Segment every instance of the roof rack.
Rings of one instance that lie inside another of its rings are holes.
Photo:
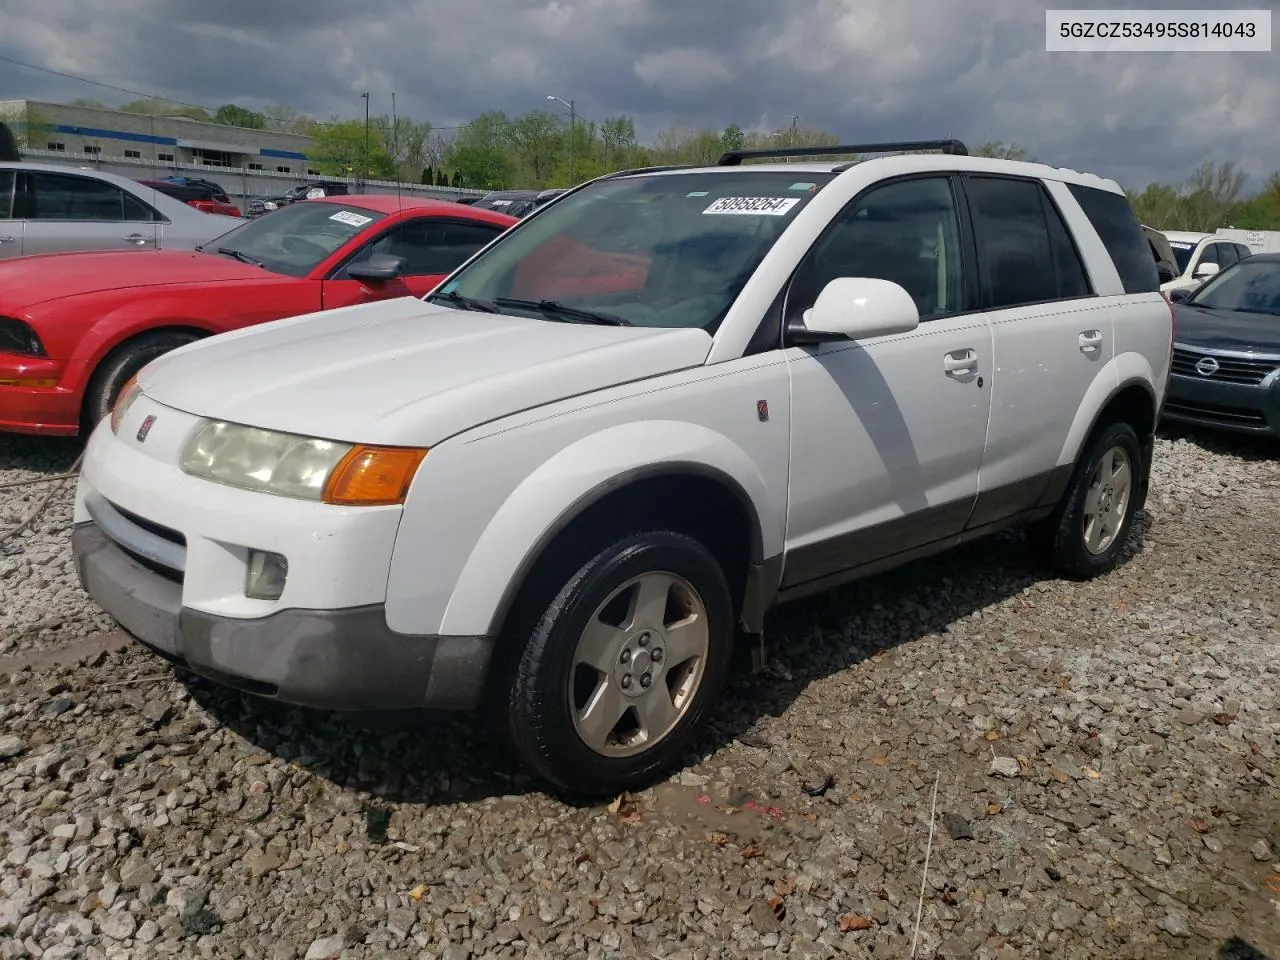
[[[850,154],[874,153],[940,151],[946,154],[959,155],[968,155],[969,151],[964,143],[955,139],[929,141],[906,141],[902,142],[760,149],[746,149],[727,152],[720,157],[718,166],[740,166],[743,159],[799,157],[834,156]]]

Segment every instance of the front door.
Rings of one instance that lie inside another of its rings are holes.
[[[17,209],[26,221],[23,248],[24,255],[60,252],[106,250],[155,250],[157,242],[157,224],[150,209],[124,190],[102,180],[80,175],[38,171],[24,173],[25,189],[19,191]]]
[[[460,221],[436,217],[420,217],[395,224],[373,239],[323,283],[324,309],[407,296],[424,297],[450,273],[502,232],[502,227],[485,223]],[[349,268],[376,254],[390,255],[403,259],[402,275],[390,280],[364,280],[350,276]]]
[[[878,185],[850,203],[819,239],[798,268],[787,296],[786,319],[800,318],[827,282],[839,276],[888,279],[904,287],[917,305],[922,322],[913,333],[785,349],[792,377],[792,431],[786,561],[782,585],[789,588],[960,534],[976,500],[990,407],[993,344],[986,316],[974,310],[961,248],[958,206],[952,179],[941,174]]]

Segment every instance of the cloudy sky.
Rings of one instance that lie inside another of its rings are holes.
[[[361,91],[370,90],[374,112],[389,112],[392,90],[400,113],[448,127],[491,108],[516,113],[547,107],[546,94],[575,99],[581,115],[594,120],[628,113],[646,141],[664,126],[789,126],[792,116],[857,142],[956,135],[972,146],[992,139],[1022,143],[1044,162],[1090,170],[1129,185],[1181,180],[1204,159],[1237,161],[1258,179],[1280,166],[1280,58],[1274,53],[1045,53],[1045,3],[1032,0],[330,0],[5,0],[0,5],[0,56],[139,91],[203,105],[286,103],[312,116],[362,115]],[[0,98],[126,100],[127,95],[0,62]],[[1135,7],[1194,8],[1196,3],[1134,4]],[[1276,0],[1251,6],[1274,9]]]

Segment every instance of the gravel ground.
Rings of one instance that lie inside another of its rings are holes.
[[[1025,564],[1014,536],[1000,538],[777,611],[769,623],[775,661],[768,674],[736,681],[713,731],[673,781],[602,808],[552,798],[522,777],[465,719],[342,717],[276,707],[177,673],[131,644],[64,667],[37,658],[111,627],[75,585],[66,539],[69,493],[22,538],[0,546],[0,684],[0,958],[147,957],[309,958],[911,957],[919,909],[919,958],[1280,958],[1280,593],[1280,451],[1162,438],[1148,514],[1121,569],[1088,585],[1047,580]],[[76,448],[6,440],[0,482],[67,468]],[[0,537],[44,488],[0,489]]]

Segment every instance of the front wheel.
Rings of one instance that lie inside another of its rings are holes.
[[[102,361],[90,380],[85,392],[82,414],[82,433],[89,434],[98,423],[109,415],[124,385],[150,361],[163,354],[198,339],[197,334],[176,330],[163,330],[140,335],[120,345]]]
[[[600,551],[569,578],[545,609],[527,641],[510,690],[507,713],[509,738],[522,761],[547,780],[574,793],[602,795],[643,786],[678,761],[702,726],[722,690],[730,662],[733,616],[731,596],[723,571],[709,551],[697,540],[675,531],[652,531],[629,536]]]
[[[1070,485],[1054,513],[1028,530],[1028,539],[1035,550],[1060,573],[1077,578],[1090,578],[1113,569],[1119,561],[1137,512],[1142,472],[1145,468],[1140,441],[1134,429],[1127,423],[1116,421],[1103,425],[1091,439],[1075,469]]]

